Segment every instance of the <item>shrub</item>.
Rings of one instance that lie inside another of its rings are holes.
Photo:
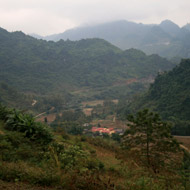
[[[30,139],[31,140],[38,142],[42,144],[46,144],[50,143],[53,139],[53,137],[50,131],[45,125],[41,123],[35,122],[33,117],[27,114],[24,114],[16,110],[13,110],[7,117],[7,119],[5,123],[5,129],[6,129],[10,131],[17,131],[22,133],[25,134],[25,137]]]
[[[60,159],[62,166],[62,168],[67,170],[70,169],[77,168],[79,169],[83,167],[86,167],[87,157],[88,157],[88,153],[82,150],[79,146],[73,145],[71,146],[62,153],[60,155]]]

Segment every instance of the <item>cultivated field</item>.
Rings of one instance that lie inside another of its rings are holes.
[[[175,136],[175,137],[179,142],[184,143],[182,144],[190,150],[190,136]]]
[[[101,127],[115,128],[126,129],[127,125],[126,127],[126,123],[121,121],[115,120],[114,116],[109,116],[109,117],[103,120],[97,119],[92,121],[90,124],[94,126],[98,126],[100,124]]]

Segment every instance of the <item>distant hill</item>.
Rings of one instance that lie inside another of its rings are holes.
[[[190,31],[190,23],[189,23],[185,25],[184,28]]]
[[[161,23],[159,26],[161,29],[170,35],[174,37],[177,36],[180,31],[180,27],[176,24],[169,20],[166,20],[162,22]]]
[[[148,91],[144,96],[139,97],[128,106],[128,110],[138,110],[144,108],[150,108],[160,113],[163,119],[171,121],[175,124],[175,128],[173,130],[173,134],[184,135],[190,135],[190,78],[190,59],[185,59],[181,61],[180,65],[175,67],[172,71],[161,73],[156,77],[155,82],[151,86]]]
[[[186,43],[180,38],[183,38],[184,28],[189,32],[185,37],[185,39],[188,43],[190,40],[190,28],[188,24],[181,28],[177,25],[171,21],[167,20],[163,21],[160,25],[152,24],[151,25],[139,24],[123,20],[120,21],[118,21],[91,26],[83,26],[70,29],[64,32],[65,33],[56,34],[44,37],[43,39],[57,41],[61,39],[67,40],[68,39],[73,40],[77,40],[91,38],[99,38],[103,39],[124,50],[131,48],[139,49],[143,51],[148,54],[158,54],[165,57],[169,58],[176,57],[181,57],[186,58],[190,57],[190,48],[186,46]]]
[[[49,95],[58,97],[58,94],[65,94],[64,97],[70,97],[70,92],[77,96],[80,95],[73,92],[80,92],[85,89],[90,93],[81,93],[85,96],[91,94],[91,90],[95,93],[91,95],[97,98],[114,97],[124,94],[124,91],[130,90],[129,80],[135,81],[135,84],[141,84],[140,87],[138,85],[130,87],[136,90],[144,88],[150,78],[154,78],[158,71],[170,70],[174,65],[165,59],[155,55],[148,56],[144,53],[138,50],[132,49],[123,51],[107,42],[105,40],[97,39],[89,39],[77,41],[65,41],[61,40],[57,42],[38,40],[32,37],[28,36],[21,32],[16,32],[10,33],[3,29],[0,29],[0,68],[0,81],[16,89],[20,92],[29,94],[42,95],[44,96]]]
[[[44,37],[40,35],[33,33],[29,33],[31,34],[27,34],[37,39],[44,39]]]

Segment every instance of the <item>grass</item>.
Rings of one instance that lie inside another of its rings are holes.
[[[45,167],[45,169],[29,164],[26,162],[20,161],[18,162],[9,162],[11,163],[6,162],[2,162],[0,165],[0,178],[5,180],[8,181],[16,182],[23,181],[21,182],[26,181],[33,185],[37,184],[42,186],[46,186],[46,185],[50,186],[58,183],[60,179],[59,178],[59,177],[54,169],[50,167]]]
[[[96,154],[98,159],[102,162],[104,163],[106,169],[108,169],[114,166],[114,167],[118,167],[120,165],[121,161],[117,159],[116,160],[115,153],[116,152],[113,152],[101,147],[96,147],[92,145],[91,146],[92,148],[96,150]]]

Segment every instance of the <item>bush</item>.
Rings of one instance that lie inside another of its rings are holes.
[[[74,169],[78,168],[79,170],[84,167],[86,167],[87,161],[88,153],[82,150],[79,146],[73,145],[71,146],[62,153],[60,155],[60,161],[62,165],[61,167],[66,170],[76,168]]]
[[[25,137],[30,139],[30,140],[38,142],[42,144],[46,144],[50,143],[53,139],[53,137],[51,133],[47,127],[43,124],[41,123],[35,122],[33,117],[27,114],[24,114],[16,110],[13,110],[12,112],[8,114],[7,119],[5,123],[5,129],[6,129],[10,131],[16,131],[25,134]]]

